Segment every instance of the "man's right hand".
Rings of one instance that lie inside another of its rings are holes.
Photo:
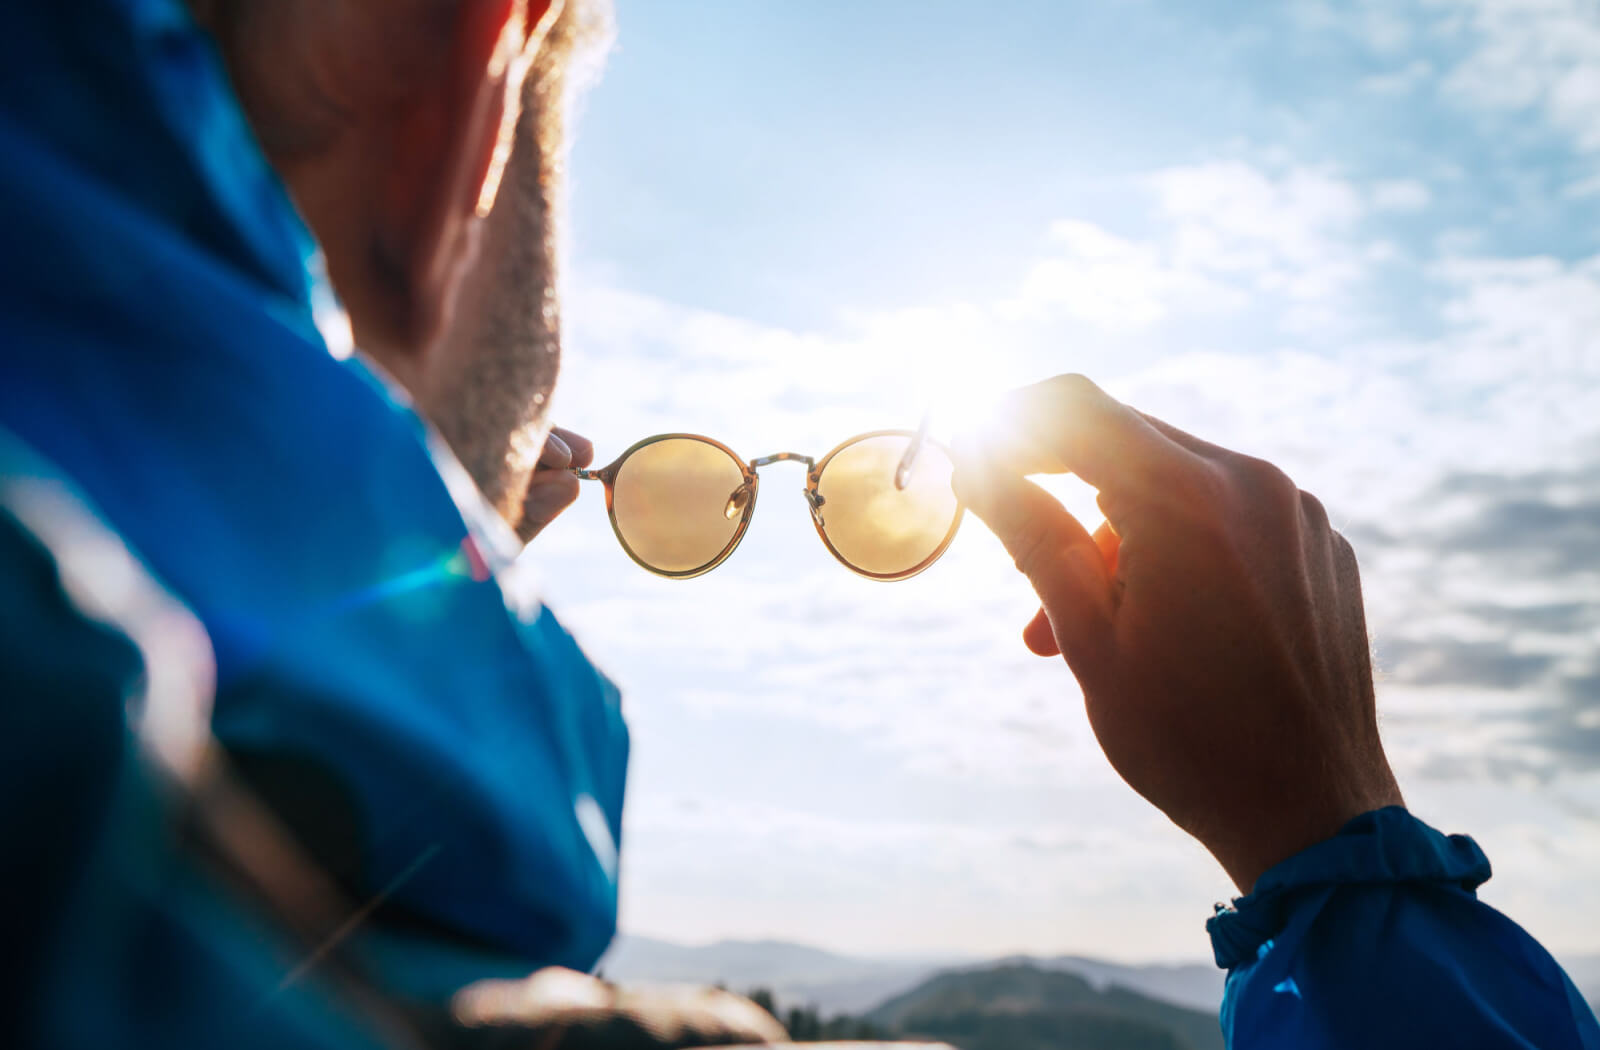
[[[552,427],[542,448],[540,457],[528,484],[517,531],[523,542],[529,542],[575,501],[579,494],[579,480],[570,473],[569,468],[586,468],[593,462],[594,446],[588,438],[562,427]]]
[[[1000,414],[1008,429],[980,446],[958,447],[957,494],[998,536],[1039,595],[1041,611],[1023,632],[1028,646],[1040,655],[1063,655],[1083,689],[1090,724],[1111,764],[1132,787],[1205,845],[1246,893],[1265,869],[1333,833],[1359,813],[1403,802],[1379,740],[1358,569],[1348,541],[1332,529],[1322,505],[1270,464],[1207,443],[1116,402],[1085,378],[1069,374],[1012,393]],[[1022,475],[1066,469],[1097,488],[1107,523],[1093,537],[1058,502]]]

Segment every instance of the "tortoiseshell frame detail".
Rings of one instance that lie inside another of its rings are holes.
[[[724,562],[740,544],[753,516],[759,490],[758,468],[785,461],[803,462],[808,469],[805,492],[814,527],[826,548],[846,568],[866,578],[888,582],[907,579],[924,571],[945,553],[958,531],[965,509],[959,502],[948,533],[929,556],[911,568],[895,573],[873,573],[852,564],[836,549],[827,536],[821,509],[825,502],[819,491],[820,479],[830,461],[843,450],[861,441],[877,437],[900,436],[921,439],[942,449],[942,445],[929,439],[920,431],[889,429],[862,433],[842,441],[819,460],[798,453],[782,452],[745,461],[726,445],[703,435],[688,433],[671,433],[654,435],[636,442],[605,467],[594,469],[571,468],[570,472],[581,480],[597,480],[603,482],[608,516],[617,540],[631,560],[649,572],[668,578],[689,579],[708,573]],[[614,485],[623,463],[639,449],[661,440],[697,440],[721,450],[738,465],[751,493],[737,528],[725,548],[706,564],[689,570],[669,571],[652,566],[640,559],[628,544],[617,524],[614,506]]]

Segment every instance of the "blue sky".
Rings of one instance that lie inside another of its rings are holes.
[[[560,421],[594,437],[603,461],[646,434],[679,429],[711,433],[748,457],[788,448],[818,454],[861,429],[914,425],[928,406],[948,431],[1004,387],[1075,369],[1176,424],[1275,461],[1326,501],[1364,564],[1386,739],[1411,804],[1428,820],[1479,836],[1498,870],[1485,892],[1562,953],[1600,952],[1600,517],[1600,5],[1588,0],[1229,3],[620,3],[618,44],[584,106],[570,167],[567,366],[555,404]],[[815,541],[794,477],[770,467],[750,536],[724,567],[694,582],[646,576],[615,546],[597,489],[538,541],[550,599],[624,688],[637,743],[624,857],[624,926],[679,939],[772,935],[873,952],[1069,950],[1128,959],[1205,957],[1203,917],[1231,889],[1213,861],[1123,787],[1098,754],[1065,667],[1027,655],[1018,637],[1034,603],[995,542],[970,522],[945,560],[917,580],[888,586],[852,578]],[[1096,517],[1082,488],[1056,483],[1070,506]]]

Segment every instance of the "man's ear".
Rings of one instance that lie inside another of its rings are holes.
[[[360,164],[371,186],[368,264],[385,302],[369,304],[355,320],[362,345],[383,344],[400,357],[416,357],[432,344],[444,327],[461,274],[474,253],[473,234],[509,149],[526,72],[548,26],[559,11],[561,0],[456,0],[448,14],[448,48],[429,87],[409,93],[390,114],[376,114],[369,133],[359,136],[371,154]]]

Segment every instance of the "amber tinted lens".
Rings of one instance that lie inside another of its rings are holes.
[[[745,474],[740,464],[723,448],[694,438],[668,438],[641,446],[623,460],[614,483],[612,511],[618,532],[634,556],[648,566],[664,573],[687,573],[703,567],[719,558],[737,534],[752,493],[745,487]]]
[[[896,488],[895,474],[912,440],[910,435],[866,437],[839,450],[825,465],[818,481],[823,529],[831,546],[849,565],[869,575],[893,577],[909,573],[936,554],[949,539],[960,510],[951,489],[953,466],[944,450],[927,442],[918,451],[904,489]]]

